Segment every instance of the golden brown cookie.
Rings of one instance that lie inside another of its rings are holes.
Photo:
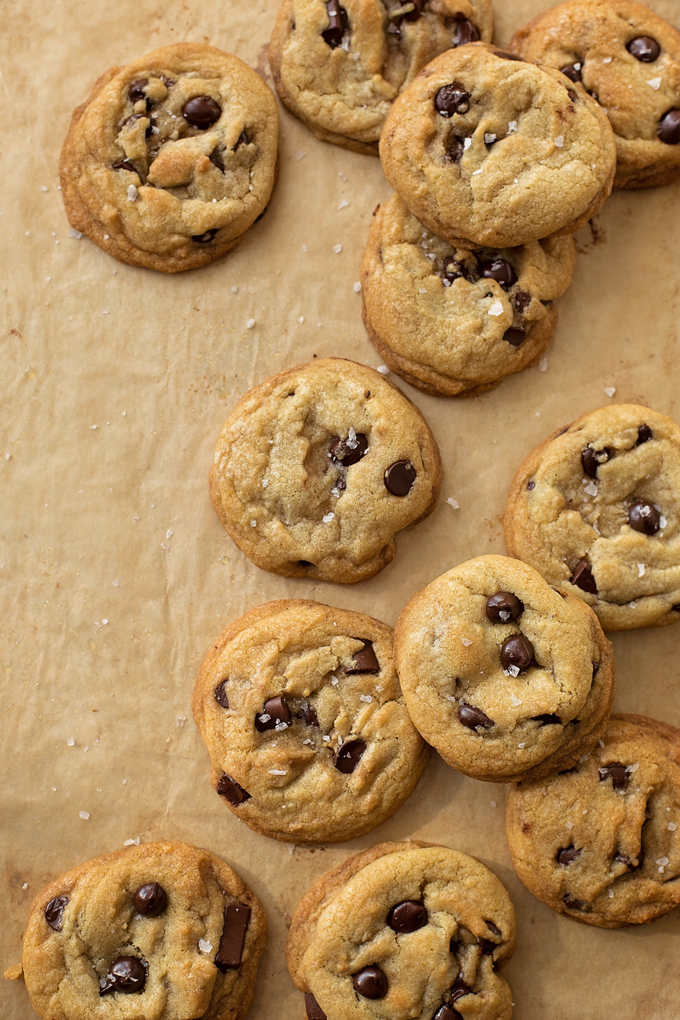
[[[509,48],[528,60],[559,69],[573,81],[581,82],[606,111],[614,132],[617,154],[615,187],[632,188],[652,187],[668,183],[680,176],[680,33],[657,14],[634,0],[571,0],[545,12],[515,34]]]
[[[61,156],[60,175],[67,215],[72,226],[122,262],[172,273],[205,265],[233,248],[268,205],[274,183],[278,140],[278,110],[272,91],[253,70],[236,57],[201,43],[181,43],[153,51],[124,68],[112,68],[100,77],[87,101],[75,110]]]
[[[550,584],[564,586],[592,606],[605,630],[619,630],[671,624],[680,620],[680,429],[670,418],[641,405],[623,404],[604,407],[585,414],[551,436],[524,460],[514,477],[504,515],[505,541],[508,552],[533,565]]]

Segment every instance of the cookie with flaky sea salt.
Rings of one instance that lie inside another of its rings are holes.
[[[602,108],[582,88],[553,68],[542,68],[481,42],[472,43],[444,53],[427,65],[393,104],[380,139],[380,156],[386,176],[413,214],[428,230],[453,244],[506,248],[577,231],[599,210],[611,191],[617,159],[612,129]]]
[[[641,405],[623,404],[604,407],[583,415],[572,424],[557,431],[527,457],[517,471],[510,490],[504,516],[505,542],[509,553],[531,564],[552,584],[561,585],[591,604],[605,629],[618,630],[671,624],[680,620],[680,429],[670,418]]]
[[[504,886],[489,869],[475,859],[447,847],[408,841],[379,844],[353,857],[319,879],[298,906],[291,925],[286,950],[288,969],[297,987],[304,992],[307,1020],[399,1020],[406,1017],[451,1020],[473,1017],[477,1020],[509,1020],[512,1013],[511,991],[506,981],[494,970],[514,952],[515,912]]]
[[[414,789],[427,760],[427,749],[409,718],[392,660],[392,629],[368,616],[303,600],[281,600],[255,608],[228,627],[211,649],[196,682],[193,703],[195,721],[211,756],[211,783],[233,813],[258,832],[288,842],[334,842],[354,838],[373,829],[396,811]]]
[[[488,555],[472,559],[445,573],[412,598],[401,613],[395,628],[395,661],[406,703],[416,728],[454,769],[479,779],[501,782],[543,776],[572,766],[596,744],[604,729],[614,696],[615,676],[612,650],[593,612],[574,594],[552,588],[532,567],[507,557]]]
[[[666,184],[680,176],[680,32],[646,6],[631,0],[571,0],[545,12],[515,34],[509,48],[525,58],[560,70],[573,81],[581,82],[605,109],[614,132],[617,152],[615,187],[640,188]]]
[[[238,58],[202,43],[181,43],[153,51],[124,68],[114,67],[100,77],[87,101],[75,110],[61,156],[60,175],[66,211],[71,225],[122,262],[172,273],[205,265],[232,249],[267,207],[274,183],[277,156],[278,114],[274,95],[260,77]]]
[[[325,358],[280,372],[244,395],[232,411],[219,436],[210,477],[211,498],[218,517],[236,544],[257,566],[282,575],[351,583],[372,577],[396,556],[395,533],[429,515],[437,500],[442,477],[438,447],[420,411],[397,388],[372,368],[341,358]]]
[[[680,904],[680,731],[666,723],[636,715],[616,715],[611,717],[603,741],[574,768],[537,783],[521,783],[509,793],[506,816],[506,830],[514,867],[520,879],[533,895],[555,910],[577,920],[604,928],[616,928],[627,924],[648,922]]]
[[[234,871],[217,856],[187,844],[162,841],[130,847],[84,863],[51,883],[34,900],[23,940],[22,971],[33,1007],[42,1020],[138,1020],[240,1020],[245,1017],[253,995],[258,964],[266,944],[266,920],[258,901]]]
[[[493,10],[489,0],[300,0],[284,0],[278,12],[268,53],[280,100],[320,139],[365,153],[378,155],[378,141],[390,105],[426,63],[445,50],[475,40],[491,41],[493,30]]]
[[[373,219],[361,269],[364,321],[370,337],[386,364],[408,382],[429,393],[448,395],[473,395],[495,387],[504,378],[533,364],[544,352],[557,325],[557,310],[552,302],[569,287],[575,263],[574,241],[570,236],[540,241],[509,249],[479,249],[475,251],[450,244],[425,229],[396,194],[378,209]]]

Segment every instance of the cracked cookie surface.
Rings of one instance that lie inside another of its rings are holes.
[[[392,661],[392,629],[368,616],[302,600],[281,600],[253,609],[226,629],[209,653],[196,683],[193,702],[195,720],[211,757],[211,783],[234,814],[260,833],[288,842],[334,842],[354,838],[374,828],[392,814],[412,792],[427,761],[427,749],[410,720]]]
[[[483,249],[475,251],[451,245],[424,228],[396,193],[378,209],[372,221],[361,270],[364,320],[369,336],[388,366],[411,384],[434,395],[473,395],[494,387],[504,378],[531,365],[543,354],[557,325],[557,311],[552,302],[568,288],[575,265],[575,249],[572,237],[553,238],[510,249]]]
[[[680,905],[680,731],[665,723],[637,715],[613,715],[603,740],[577,767],[538,783],[521,783],[510,792],[507,804],[506,830],[514,868],[528,891],[553,909],[585,923],[608,928],[649,921]]]
[[[410,600],[400,615],[395,628],[395,661],[406,703],[416,728],[452,768],[481,780],[504,782],[530,777],[536,778],[570,766],[595,745],[605,726],[614,694],[615,679],[613,653],[594,614],[574,595],[552,589],[532,567],[507,557],[488,555],[470,560],[443,574]]]
[[[279,574],[349,583],[370,578],[395,558],[395,533],[429,515],[437,500],[442,477],[438,447],[421,413],[398,388],[373,369],[342,358],[326,358],[280,372],[245,394],[232,411],[219,437],[210,476],[211,499],[221,522],[239,548],[258,566]]]
[[[586,414],[548,438],[523,461],[514,477],[504,515],[505,542],[509,553],[531,564],[552,584],[561,585],[591,604],[605,629],[616,630],[672,624],[680,619],[680,429],[671,419],[642,405],[622,404],[601,408]]]
[[[202,43],[181,43],[153,51],[124,68],[113,68],[100,77],[87,101],[75,110],[61,156],[60,173],[65,209],[71,225],[122,262],[172,273],[205,265],[232,249],[267,206],[274,185],[278,138],[278,112],[274,95],[260,77],[239,58]]]
[[[322,877],[300,902],[291,925],[286,950],[287,966],[297,987],[305,993],[308,1020],[406,1020],[413,1017],[459,1020],[468,1017],[478,1020],[509,1020],[512,1013],[511,991],[506,981],[494,969],[513,953],[515,936],[514,910],[505,888],[492,872],[475,859],[446,847],[411,841],[379,844],[350,859]]]
[[[572,0],[545,12],[514,35],[509,49],[525,58],[560,70],[573,80],[580,81],[588,92],[595,96],[606,112],[614,131],[617,153],[615,187],[634,188],[652,187],[668,183],[680,176],[680,33],[657,14],[634,0]]]
[[[85,863],[48,885],[33,902],[23,942],[22,966],[32,1005],[43,1020],[163,1020],[243,1020],[253,997],[257,967],[266,942],[266,920],[257,900],[232,869],[218,857],[187,844],[165,841],[132,846]]]
[[[363,153],[378,154],[378,140],[390,105],[421,68],[442,51],[474,39],[491,40],[493,32],[493,13],[490,0],[417,0],[403,3],[397,0],[284,0],[278,13],[269,50],[270,60],[280,100],[319,138]]]
[[[583,89],[552,68],[541,68],[480,41],[451,50],[430,62],[395,102],[387,118],[380,142],[380,158],[388,180],[420,222],[437,236],[464,246],[512,247],[548,237],[574,233],[599,210],[610,193],[615,172],[616,152],[612,129],[603,110]]]

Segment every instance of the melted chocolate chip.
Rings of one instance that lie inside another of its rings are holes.
[[[495,49],[494,53],[497,57],[508,60],[522,62],[526,62],[523,58],[516,54],[506,51],[499,49]]]
[[[462,972],[460,972],[454,984],[448,994],[449,1003],[455,1003],[458,999],[471,992],[471,988],[464,980]],[[502,932],[498,931],[498,935],[500,936]]]
[[[345,467],[352,466],[361,460],[368,450],[368,439],[366,435],[362,433],[356,433],[354,438],[340,439],[339,437],[333,440],[330,447],[331,459],[334,463],[340,463]]]
[[[387,978],[382,970],[376,965],[365,967],[352,977],[354,987],[357,992],[363,997],[374,1000],[381,999],[387,994],[388,986]]]
[[[112,164],[112,169],[117,170],[125,170],[132,173],[138,173],[134,165],[130,160],[126,159],[122,159],[117,161]]]
[[[482,277],[492,279],[499,283],[503,289],[507,291],[511,287],[517,282],[517,275],[515,270],[511,264],[505,259],[499,257],[487,263],[483,264],[480,268]]]
[[[504,670],[508,671],[512,667],[517,668],[520,673],[527,671],[533,662],[534,656],[533,644],[522,634],[517,634],[509,637],[501,644],[500,655],[501,663]]]
[[[449,21],[445,22],[452,28],[452,47],[456,47],[480,40],[480,34],[478,29],[472,22],[461,15],[451,19],[453,24]]]
[[[504,591],[499,591],[487,599],[486,606],[486,616],[491,622],[498,623],[505,623],[509,621],[518,619],[524,610],[524,605],[514,594]]]
[[[217,789],[217,793],[221,796],[226,798],[232,805],[237,806],[250,799],[250,794],[242,787],[229,775],[224,773],[218,782]]]
[[[411,933],[427,925],[428,919],[427,911],[422,901],[408,900],[398,904],[391,909],[387,918],[387,923],[392,930],[399,933]]]
[[[515,295],[515,306],[518,312],[522,314],[530,304],[532,300],[532,296],[527,292],[521,291],[517,291]]]
[[[526,338],[526,329],[521,326],[516,327],[511,327],[505,331],[502,339],[514,347],[518,347],[522,345]]]
[[[262,732],[276,728],[277,724],[283,723],[290,725],[292,718],[285,696],[281,695],[265,701],[262,713],[255,715],[255,727],[258,732]]]
[[[44,916],[47,923],[54,931],[62,931],[63,921],[63,913],[65,908],[69,901],[69,896],[61,895],[50,900],[44,909]]]
[[[611,779],[614,790],[622,791],[626,789],[629,777],[626,766],[620,763],[614,763],[598,768],[600,783]]]
[[[342,8],[337,0],[328,0],[326,5],[329,21],[329,26],[321,33],[322,37],[329,47],[333,49],[341,45],[343,37],[349,26],[347,14],[344,8]]]
[[[145,130],[145,137],[150,137],[154,132],[154,126],[150,117],[145,113],[139,113],[129,116],[123,123],[125,125],[134,123],[142,119],[147,119],[149,122]]]
[[[661,515],[659,511],[655,506],[644,500],[639,500],[630,506],[628,513],[628,522],[631,528],[636,531],[648,535],[653,535],[659,530],[660,526]]]
[[[488,919],[485,919],[485,923],[490,931],[498,938],[502,938],[502,932],[494,922]]]
[[[303,704],[301,712],[301,717],[304,723],[309,726],[319,727],[319,720],[314,706],[307,702]]]
[[[152,882],[140,886],[135,893],[133,899],[133,903],[136,910],[141,914],[148,917],[156,917],[165,911],[167,904],[167,895],[163,887],[156,882]]]
[[[245,145],[250,144],[250,140],[245,130],[243,130],[239,136],[236,143],[234,147],[234,151],[238,150],[241,145]]]
[[[241,964],[247,929],[251,913],[250,907],[242,904],[228,904],[224,911],[224,926],[218,950],[214,960],[215,966],[223,973],[230,969],[237,969]]]
[[[142,992],[144,988],[147,974],[147,970],[141,960],[132,956],[121,956],[112,963],[106,976],[100,980],[100,997],[115,992],[120,992],[128,994]]]
[[[229,708],[228,696],[226,690],[227,679],[223,679],[214,691],[214,699],[222,708],[227,709]]]
[[[569,894],[566,894],[562,897],[566,907],[570,909],[578,910],[582,912],[589,912],[591,909],[590,905],[583,901],[574,897]]]
[[[672,108],[663,115],[660,120],[657,129],[657,134],[660,140],[665,143],[671,145],[675,145],[680,143],[680,109],[676,108]]]
[[[222,113],[222,108],[212,97],[205,95],[192,98],[184,105],[182,113],[186,121],[192,126],[205,131],[218,121]]]
[[[399,497],[404,497],[408,495],[418,474],[409,460],[401,460],[390,465],[386,470],[384,474],[384,483],[388,491],[393,495]]]
[[[461,161],[464,151],[464,139],[451,132],[448,136],[445,142],[445,150],[447,158],[450,162],[457,163]]]
[[[597,477],[597,470],[600,465],[606,463],[610,459],[611,453],[610,449],[605,449],[598,451],[589,446],[582,451],[581,459],[583,469],[586,475],[593,478]]]
[[[482,727],[488,729],[493,727],[495,723],[479,709],[467,704],[459,703],[459,718],[461,723],[467,727],[474,730],[478,727]]]
[[[647,36],[641,36],[633,39],[627,44],[626,49],[639,61],[645,63],[651,63],[658,59],[661,51],[660,45],[654,38]]]
[[[456,114],[464,114],[469,110],[470,102],[470,94],[460,82],[454,82],[440,88],[435,97],[434,104],[437,111],[442,117],[449,118]]]
[[[576,62],[561,68],[561,72],[573,82],[580,82],[582,79],[582,63]]]
[[[592,571],[591,567],[586,560],[581,560],[576,566],[570,578],[571,583],[586,592],[594,595],[598,594],[596,583]]]
[[[463,1020],[462,1015],[450,1004],[443,1004],[434,1015],[433,1020]]]
[[[374,651],[372,642],[365,641],[364,646],[355,653],[353,657],[353,665],[344,668],[345,675],[351,675],[367,673],[380,673],[380,666]]]
[[[481,948],[483,955],[492,955],[492,954],[496,947],[496,943],[490,940],[479,936],[477,940]]]
[[[562,721],[558,714],[542,714],[531,718],[532,721],[538,721],[542,726],[545,725],[561,724]]]
[[[327,1020],[327,1016],[321,1008],[314,996],[310,991],[305,994],[305,1007],[307,1020]]]
[[[140,79],[131,83],[128,93],[128,97],[132,103],[136,103],[138,101],[147,99],[144,89],[148,84],[148,79]]]
[[[342,773],[347,774],[353,773],[361,758],[366,749],[366,743],[361,740],[351,740],[341,745],[338,749],[334,757],[333,762],[335,768]]]
[[[206,244],[212,241],[218,232],[218,229],[211,229],[200,235],[193,235],[192,239],[195,243],[202,244]]]
[[[568,865],[582,856],[582,850],[577,848],[573,845],[568,846],[570,847],[560,849],[556,856],[557,863],[564,866]]]
[[[214,149],[209,158],[211,163],[219,169],[223,174],[225,171],[225,167],[223,155],[227,148],[221,144]]]
[[[641,424],[638,429],[638,438],[635,445],[638,446],[650,441],[653,437],[652,429],[646,424]]]

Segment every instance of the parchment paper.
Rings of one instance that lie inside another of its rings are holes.
[[[277,0],[49,0],[2,0],[0,133],[1,369],[2,584],[0,588],[3,865],[0,970],[20,960],[20,938],[30,902],[43,884],[80,862],[121,847],[126,839],[180,838],[218,853],[234,866],[263,902],[271,928],[251,1020],[302,1020],[303,1004],[283,964],[286,927],[301,895],[319,875],[373,842],[410,836],[440,842],[480,857],[508,886],[518,913],[518,952],[504,971],[514,991],[516,1020],[667,1020],[680,1014],[680,929],[677,912],[646,926],[603,932],[556,915],[526,893],[512,871],[503,828],[505,787],[464,779],[433,754],[417,791],[393,818],[361,840],[326,848],[294,849],[253,833],[222,806],[209,784],[207,755],[188,709],[194,678],[211,640],[241,612],[276,597],[306,597],[370,613],[392,625],[407,598],[444,570],[476,554],[504,551],[500,518],[511,476],[522,458],[553,429],[608,401],[604,387],[617,387],[613,401],[642,401],[680,421],[677,355],[680,260],[680,184],[648,192],[614,194],[592,228],[578,235],[580,255],[572,287],[559,304],[560,322],[545,372],[533,368],[475,399],[431,398],[400,384],[424,412],[441,447],[445,474],[441,503],[426,522],[400,535],[396,560],[372,581],[348,587],[275,577],[257,569],[231,543],[210,506],[206,479],[216,437],[230,407],[243,392],[280,368],[334,353],[379,365],[362,327],[355,283],[372,210],[391,193],[377,160],[319,142],[282,110],[280,179],[270,209],[235,252],[207,268],[173,277],[118,264],[85,239],[71,239],[58,188],[57,159],[71,113],[103,70],[173,41],[207,40],[261,67]],[[647,713],[680,726],[680,627],[613,635],[618,673],[617,710]],[[512,31],[544,8],[544,0],[498,0],[496,41],[506,44]],[[0,982],[0,1017],[21,1020],[34,1016],[23,983]],[[680,0],[654,0],[653,8],[680,23]]]

